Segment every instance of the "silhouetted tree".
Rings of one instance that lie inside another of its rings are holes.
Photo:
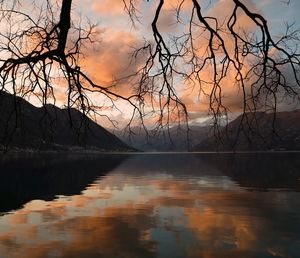
[[[176,78],[180,78],[189,85],[199,87],[199,92],[209,98],[209,109],[217,126],[226,115],[229,107],[224,104],[223,87],[222,83],[229,73],[233,76],[237,91],[241,91],[243,96],[241,126],[247,125],[251,127],[256,116],[248,116],[249,111],[254,113],[258,110],[276,111],[278,100],[285,96],[299,99],[300,82],[299,77],[299,52],[297,47],[299,42],[297,31],[293,31],[291,25],[287,25],[286,33],[282,37],[274,39],[271,35],[267,21],[261,14],[251,11],[244,2],[237,0],[229,0],[233,5],[231,14],[224,22],[217,17],[204,15],[202,2],[198,0],[181,0],[175,10],[178,26],[186,25],[183,20],[187,20],[188,29],[171,37],[167,37],[161,32],[158,22],[161,17],[165,1],[159,0],[151,24],[153,37],[133,53],[133,57],[146,56],[144,64],[133,76],[139,79],[134,93],[128,97],[111,90],[111,87],[103,86],[94,81],[80,67],[79,60],[82,53],[82,45],[92,44],[96,26],[88,22],[77,27],[73,24],[71,14],[72,0],[62,0],[56,4],[49,0],[45,0],[45,6],[41,8],[39,14],[34,18],[21,11],[20,1],[11,1],[2,0],[0,21],[10,26],[0,32],[0,91],[10,90],[23,96],[40,91],[44,105],[49,97],[55,98],[53,91],[55,75],[53,69],[58,68],[68,88],[68,108],[76,107],[85,113],[95,109],[87,95],[93,92],[104,94],[114,103],[118,99],[125,100],[133,106],[133,117],[138,114],[143,124],[146,101],[150,99],[150,107],[160,110],[157,121],[158,128],[172,123],[171,115],[175,113],[178,121],[188,121],[188,112],[186,104],[181,99],[177,89]],[[122,0],[126,11],[134,24],[139,19],[138,4],[143,0]],[[238,24],[242,12],[255,26],[251,32],[243,30]],[[182,16],[184,4],[189,6],[188,18]],[[210,71],[213,77],[209,80],[202,75],[206,71]],[[203,88],[203,84],[210,85],[209,90]],[[291,71],[288,79],[286,74],[287,70]],[[199,41],[203,51],[199,51]],[[56,8],[61,11],[57,16]]]

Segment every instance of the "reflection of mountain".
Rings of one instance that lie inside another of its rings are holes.
[[[90,184],[94,182],[98,177],[106,174],[122,162],[127,157],[124,155],[112,155],[94,156],[76,155],[60,157],[57,155],[38,155],[23,157],[13,157],[5,156],[0,159],[0,212],[3,212],[18,208],[25,203],[34,199],[52,200],[57,195],[71,195],[78,194]]]
[[[206,155],[202,155],[189,153],[178,153],[174,154],[168,153],[162,154],[135,154],[130,158],[123,162],[120,167],[120,171],[122,171],[126,174],[135,175],[139,175],[141,171],[145,174],[162,173],[175,176],[186,176],[213,175],[223,175],[221,171],[212,166],[208,163],[204,162]],[[217,155],[215,154],[208,154],[211,155]]]
[[[300,192],[279,190],[259,191],[268,185],[268,179],[263,187],[257,182],[259,173],[262,177],[275,172],[275,179],[279,173],[295,178],[299,165],[299,155],[263,154],[239,155],[226,154],[146,155],[134,155],[124,161],[118,168],[96,181],[79,194],[67,197],[61,196],[49,202],[35,200],[26,204],[23,208],[0,217],[0,256],[13,258],[26,257],[34,258],[55,257],[103,257],[108,258],[123,257],[138,258],[142,257],[181,258],[209,257],[214,258],[242,258],[300,257],[299,241],[300,237]],[[87,158],[88,162],[82,162],[84,173],[92,172],[94,166],[87,166],[90,162],[94,164],[93,158]],[[43,163],[56,164],[53,168],[63,167],[64,160],[47,159]],[[249,186],[248,180],[260,188],[250,190],[239,186]],[[70,172],[79,167],[80,162],[71,163],[75,165],[70,167]],[[235,177],[235,173],[242,173],[241,177]],[[234,179],[239,185],[233,182],[230,178]],[[114,159],[111,155],[106,159]],[[253,173],[255,179],[251,181]],[[275,186],[271,182],[270,187]]]
[[[214,137],[209,137],[202,141],[199,140],[200,144],[194,147],[193,151],[224,150],[273,150],[271,149],[280,150],[300,150],[300,110],[294,110],[296,111],[284,112],[279,112],[276,114],[276,118],[273,122],[274,115],[270,113],[257,112],[255,116],[252,114],[248,114],[246,118],[241,125],[242,116],[240,116],[232,122],[228,124],[227,128],[222,130],[222,142],[216,141]]]
[[[279,153],[261,153],[243,154],[178,154],[150,155],[146,154],[131,155],[131,159],[126,155],[100,155],[95,156],[73,155],[62,158],[57,155],[45,155],[10,158],[5,155],[0,161],[0,212],[18,208],[27,202],[34,199],[52,200],[57,195],[70,195],[79,194],[88,185],[94,182],[98,177],[106,174],[120,164],[120,168],[116,171],[132,176],[149,175],[160,173],[180,178],[185,177],[196,178],[200,176],[224,176],[228,177],[242,187],[263,190],[275,188],[281,188],[300,191],[300,156],[296,153],[283,154]]]
[[[137,149],[145,151],[187,151],[192,148],[202,140],[211,134],[211,126],[190,126],[189,137],[187,137],[187,133],[186,128],[173,127],[168,130],[150,131],[148,133],[148,138],[145,131],[136,127],[132,128],[132,132],[130,135],[121,133],[120,131],[113,132],[120,138],[129,145],[134,147]],[[186,140],[189,139],[189,141]]]
[[[223,154],[207,156],[205,161],[217,168],[232,179],[237,182],[240,186],[265,190],[272,188],[282,188],[300,191],[300,153],[237,153],[235,154]]]
[[[170,175],[179,176],[227,176],[243,187],[255,188],[259,189],[280,188],[291,189],[300,191],[300,153],[230,153],[212,153],[194,154],[190,154],[138,155],[134,155],[132,159],[126,160],[121,166],[121,170],[129,174],[138,174],[142,171],[151,174],[156,171]]]
[[[300,237],[300,193],[280,190],[264,191],[248,190],[235,184],[226,175],[227,168],[233,170],[234,162],[240,162],[236,171],[241,171],[241,166],[257,160],[266,164],[249,167],[249,172],[254,173],[254,167],[261,173],[267,168],[274,169],[270,163],[276,159],[280,159],[284,162],[293,162],[297,155],[290,159],[283,156],[245,156],[196,155],[134,155],[104,177],[97,180],[79,195],[74,195],[67,198],[61,196],[53,201],[46,202],[37,200],[26,204],[23,208],[0,217],[0,257],[17,258],[21,257],[40,258],[48,257],[75,258],[93,258],[97,257],[114,258],[118,257],[145,258],[159,257],[164,258],[194,258],[199,257],[222,258],[244,258],[299,257],[300,251],[299,241]]]
[[[115,136],[75,109],[70,109],[70,114],[66,108],[64,110],[52,105],[47,105],[41,108],[38,108],[21,98],[17,97],[15,98],[11,95],[1,91],[0,94],[0,144],[9,145],[23,148],[44,149],[68,149],[72,146],[90,148],[94,148],[104,150],[133,150]],[[71,116],[72,126],[70,121]]]

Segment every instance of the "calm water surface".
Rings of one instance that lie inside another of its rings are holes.
[[[149,257],[174,258],[178,257],[231,258],[300,257],[300,154],[295,153],[283,154],[226,154],[102,155],[76,155],[62,156],[57,155],[7,156],[0,158],[0,258],[23,258],[66,257],[75,258],[116,257],[145,258]]]

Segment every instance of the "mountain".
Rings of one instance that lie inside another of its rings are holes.
[[[221,130],[221,141],[217,141],[215,136],[211,136],[205,139],[193,148],[194,151],[211,151],[218,150],[222,151],[237,150],[264,150],[262,151],[271,150],[300,150],[300,110],[293,110],[295,111],[277,112],[274,120],[274,114],[272,113],[259,112],[255,113],[247,113],[247,119],[242,120],[242,115],[241,115]]]
[[[170,128],[168,133],[168,129],[160,130],[148,130],[148,138],[145,130],[137,127],[133,127],[131,135],[125,134],[120,131],[114,131],[113,133],[115,134],[125,142],[130,145],[140,150],[147,151],[187,151],[192,148],[202,140],[209,135],[212,135],[211,126],[189,126],[189,136],[187,139],[187,132],[186,128],[174,127]]]
[[[0,92],[0,146],[10,146],[23,149],[52,150],[58,150],[91,149],[107,151],[133,151],[134,149],[128,146],[115,136],[76,109],[61,109],[53,105],[48,105],[38,108],[23,99],[4,92]]]

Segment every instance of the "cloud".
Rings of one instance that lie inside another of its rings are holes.
[[[91,77],[98,83],[102,85],[109,85],[115,83],[117,79],[124,78],[136,72],[144,62],[143,58],[131,62],[131,54],[134,47],[143,46],[143,37],[152,40],[151,24],[158,1],[134,1],[141,17],[141,24],[137,25],[138,30],[133,30],[129,28],[128,17],[124,9],[124,4],[122,0],[111,1],[109,0],[94,0],[91,4],[93,12],[101,19],[105,20],[103,24],[100,23],[104,30],[101,34],[102,42],[94,49],[87,50],[85,61],[81,64]],[[161,14],[158,21],[158,27],[164,38],[167,40],[174,35],[179,35],[187,30],[188,26],[187,22],[191,14],[191,10],[192,6],[191,1],[186,0],[182,7],[181,17],[185,25],[177,24],[175,9],[181,1],[179,0],[166,0]],[[220,32],[225,41],[228,52],[233,58],[234,52],[234,40],[224,28],[234,8],[234,1],[222,0],[217,1],[201,1],[203,15],[215,17],[218,19],[219,25],[223,24],[224,31]],[[198,84],[193,90],[191,85],[185,82],[181,82],[175,85],[178,94],[186,105],[191,115],[195,121],[200,117],[206,116],[209,106],[209,98],[202,95],[198,99],[199,88]],[[229,107],[232,112],[241,112],[244,104],[243,95],[241,89],[236,84],[235,74],[230,70],[225,80],[221,83],[222,93],[222,101],[225,106]],[[251,32],[256,29],[254,22],[250,20],[244,12],[238,10],[238,20],[234,28],[240,32]],[[131,78],[118,81],[116,85],[112,90],[122,95],[127,96],[133,93],[136,80]],[[198,38],[195,43],[199,56],[203,55],[206,50],[208,34],[207,30],[204,34],[201,29],[194,33]],[[246,3],[247,7],[252,11],[257,12],[262,14],[264,12],[258,7],[266,5],[267,1],[258,5],[251,0]],[[206,68],[201,74],[201,80],[211,82],[213,73],[210,68]],[[202,88],[206,93],[210,94],[212,89],[210,84],[203,83]],[[121,108],[128,118],[132,110],[126,106],[122,104]],[[94,102],[99,103],[104,100],[96,96]],[[112,116],[120,119],[119,114],[113,113]],[[155,119],[159,116],[152,116],[151,121],[155,123]],[[249,88],[250,82],[247,82],[246,91],[249,92]],[[248,66],[244,65],[244,72]],[[176,120],[173,115],[171,119]],[[209,23],[213,26],[213,22]],[[182,69],[179,64],[179,69]]]
[[[98,13],[104,16],[111,16],[113,18],[112,16],[116,15],[119,15],[125,12],[124,9],[124,4],[122,0],[113,0],[115,1],[107,0],[94,0],[92,4],[92,7],[93,11]]]
[[[111,29],[106,29],[101,36],[101,42],[95,49],[91,49],[85,53],[85,58],[83,62],[84,67],[95,79],[97,81],[110,84],[117,79],[124,77],[135,72],[137,67],[137,64],[131,62],[131,55],[134,50],[134,48],[138,46],[140,42],[138,38],[131,34],[127,32],[120,31],[116,31]]]

